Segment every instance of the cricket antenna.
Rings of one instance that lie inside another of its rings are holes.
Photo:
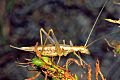
[[[86,41],[85,45],[83,46],[86,46],[88,42],[93,31],[98,20],[102,12],[105,7],[105,6],[109,0],[106,0],[103,6],[98,15],[96,19],[90,32]]]
[[[105,35],[101,37],[100,37],[97,39],[88,44],[86,47],[88,47],[97,41],[104,38],[107,39],[105,37],[109,36],[108,35],[120,32],[120,30],[118,30],[113,32],[112,32]]]

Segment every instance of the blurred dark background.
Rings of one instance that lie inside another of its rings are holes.
[[[43,28],[47,31],[51,28],[53,29],[58,41],[62,44],[62,40],[66,40],[66,43],[70,44],[69,43],[70,39],[72,41],[74,45],[84,45],[88,36],[89,33],[96,18],[103,5],[106,0],[0,0],[0,80],[22,80],[28,77],[29,76],[30,78],[30,73],[24,68],[20,67],[16,65],[15,61],[19,60],[22,61],[22,59],[26,58],[31,58],[35,55],[29,54],[29,52],[25,52],[13,49],[8,46],[11,44],[19,47],[24,46],[28,46],[35,45],[36,42],[40,42],[39,29]],[[91,36],[89,41],[88,44],[93,41],[103,36],[112,32],[120,30],[117,24],[113,24],[108,22],[104,20],[105,18],[118,19],[120,18],[120,5],[117,5],[113,4],[113,1],[118,2],[120,2],[119,0],[110,0],[107,4],[102,13]],[[90,51],[91,51],[91,55],[82,55],[82,57],[86,62],[91,63],[92,63],[92,70],[93,68],[94,69],[94,65],[97,58],[100,60],[101,70],[106,77],[110,68],[115,62],[117,59],[117,57],[114,57],[111,49],[107,49],[109,48],[104,39],[102,39],[97,41],[89,47]],[[108,41],[109,40],[115,40],[120,41],[120,32],[112,34],[111,34],[107,36]],[[74,70],[75,66],[73,65],[72,64],[71,69],[73,73],[77,73],[80,78],[79,70]],[[116,80],[120,80],[120,75],[115,75],[112,79]],[[92,80],[95,80],[94,71],[94,70],[93,71],[93,75]],[[86,80],[86,77],[85,79],[82,80]],[[61,63],[62,65],[62,60]]]

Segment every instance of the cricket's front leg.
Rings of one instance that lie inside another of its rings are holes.
[[[78,57],[78,58],[80,61],[81,66],[84,66],[85,63],[85,65],[89,65],[77,54],[76,53],[75,51],[73,52],[76,57]],[[83,63],[84,63],[84,64],[83,64]]]

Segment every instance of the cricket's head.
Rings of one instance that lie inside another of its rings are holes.
[[[80,46],[79,48],[79,52],[80,52],[84,54],[90,54],[90,52],[87,48],[86,46]]]

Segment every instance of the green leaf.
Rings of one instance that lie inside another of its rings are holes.
[[[32,63],[37,66],[43,66],[44,64],[44,62],[39,58],[37,57],[32,59]]]

